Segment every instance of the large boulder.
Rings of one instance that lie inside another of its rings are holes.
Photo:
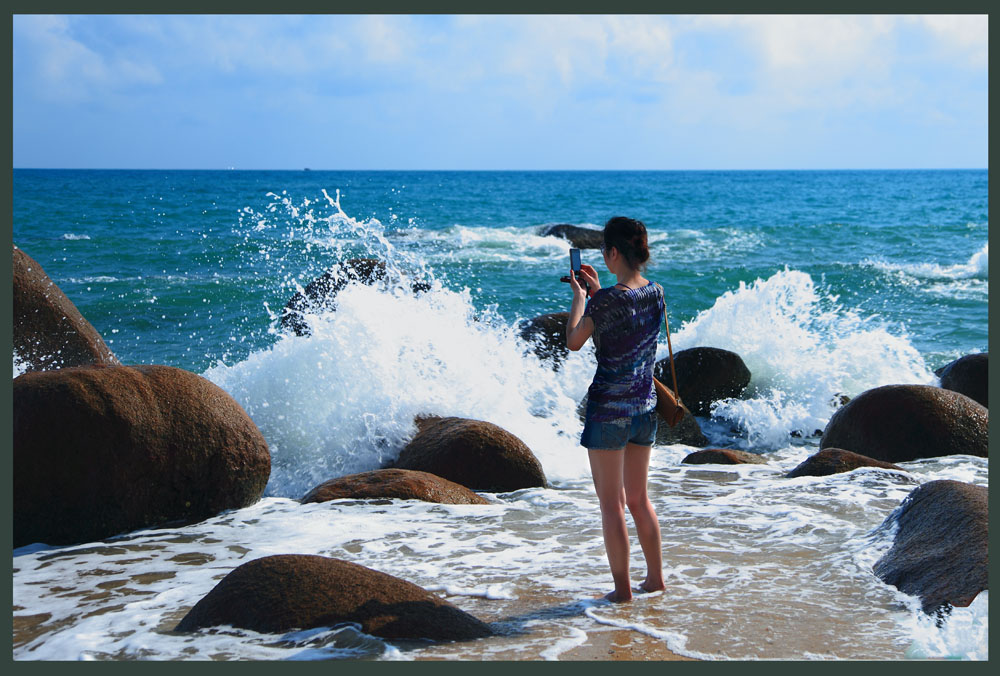
[[[313,489],[302,499],[302,503],[324,502],[329,500],[346,498],[361,499],[381,499],[388,498],[421,500],[429,502],[449,504],[488,504],[488,501],[464,486],[427,472],[399,469],[382,469],[334,478]]]
[[[740,356],[733,352],[719,348],[709,347],[695,347],[678,352],[674,355],[677,383],[681,400],[696,415],[709,415],[711,404],[722,399],[739,397],[750,382],[751,374]],[[673,381],[670,370],[669,358],[658,361],[654,368],[654,376],[673,390]]]
[[[27,372],[93,364],[116,365],[120,363],[93,326],[84,318],[74,304],[48,276],[39,264],[14,244],[12,269],[13,283],[13,348]]]
[[[266,441],[243,409],[221,388],[193,373],[167,366],[94,366],[22,374],[13,381],[13,546],[35,543],[64,544],[94,541],[139,528],[174,522],[194,522],[226,510],[250,505],[260,499],[270,475],[270,455]]]
[[[359,624],[364,633],[389,639],[468,640],[490,636],[494,633],[490,626],[420,587],[405,580],[346,561],[315,555],[274,555],[250,561],[234,569],[191,609],[176,627],[176,631],[187,632],[207,627],[225,625],[265,633],[278,633],[351,623]]]
[[[981,591],[988,589],[988,491],[986,487],[950,480],[935,480],[917,487],[886,520],[885,526],[898,525],[892,548],[874,565],[874,573],[888,584],[895,586],[903,592],[920,598],[923,610],[928,613],[949,606],[968,606]]]
[[[335,296],[352,281],[370,285],[391,280],[385,262],[371,258],[354,258],[333,267],[307,285],[301,292],[297,292],[288,302],[282,312],[280,323],[283,329],[292,331],[299,336],[309,335],[309,327],[303,315],[332,311],[336,309]],[[430,290],[430,284],[415,281],[408,284],[415,293]]]
[[[394,467],[428,472],[470,488],[494,492],[502,492],[547,485],[541,464],[525,443],[509,432],[489,422],[453,417],[424,417],[417,420],[418,432],[402,450]]]
[[[542,236],[554,236],[568,240],[575,248],[584,249],[600,249],[604,242],[603,231],[569,224],[549,224],[542,227],[538,233]]]
[[[727,465],[742,464],[766,464],[767,462],[761,455],[733,449],[703,449],[690,454],[683,459],[681,463],[690,464],[723,464]]]
[[[841,448],[882,461],[895,463],[924,458],[961,454],[988,457],[988,410],[965,395],[937,387],[922,385],[887,385],[863,392],[833,414],[820,441],[820,448]]]
[[[871,467],[904,471],[900,466],[877,460],[849,451],[837,448],[826,448],[814,454],[801,463],[787,474],[786,478],[793,478],[801,476],[824,476],[851,471],[863,467]]]
[[[971,398],[985,407],[988,407],[988,353],[966,355],[936,370],[935,374],[939,376],[942,388],[958,392]]]

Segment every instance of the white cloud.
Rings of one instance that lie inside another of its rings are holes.
[[[787,77],[809,76],[816,80],[844,77],[848,74],[883,72],[892,52],[892,32],[897,19],[885,16],[763,15],[715,16],[700,17],[691,24],[694,29],[706,28],[725,29],[731,31],[735,40],[746,42],[756,50],[768,71]]]
[[[941,46],[951,51],[964,55],[970,67],[986,67],[988,63],[988,15],[927,15],[913,18],[927,29]]]
[[[494,93],[534,101],[537,106],[545,107],[553,98],[583,93],[587,96],[619,97],[623,89],[634,87],[645,89],[670,80],[674,61],[672,34],[667,17],[566,15],[498,16],[477,15],[453,17],[422,46],[434,46],[434,58],[428,58],[431,52],[424,52],[417,73],[423,80],[454,90],[476,86]]]
[[[159,71],[149,63],[120,56],[109,57],[100,54],[72,36],[70,20],[65,16],[20,15],[14,17],[15,65],[19,64],[26,69],[25,74],[33,80],[28,83],[44,101],[79,101],[136,85],[154,85],[163,82]]]
[[[356,35],[360,37],[367,60],[374,63],[390,63],[399,62],[411,55],[416,50],[416,38],[415,31],[409,24],[407,17],[399,17],[380,15],[370,15],[359,18],[356,28]]]

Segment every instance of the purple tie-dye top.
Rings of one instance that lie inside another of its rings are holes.
[[[653,384],[653,374],[659,331],[663,323],[662,308],[663,291],[660,285],[650,282],[643,287],[627,290],[619,286],[599,289],[589,300],[583,315],[591,317],[595,325],[593,337],[596,348],[598,367],[588,393],[588,418],[596,422],[623,422],[635,415],[648,412],[656,407],[656,396]]]

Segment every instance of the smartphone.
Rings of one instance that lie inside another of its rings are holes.
[[[587,289],[589,290],[589,286],[585,281],[581,273],[581,256],[580,249],[576,248],[569,249],[571,265],[571,269],[579,282]],[[562,276],[561,281],[569,283],[570,279],[569,276]]]
[[[581,269],[581,258],[580,249],[575,248],[571,248],[569,251],[571,264],[571,268],[575,273],[579,273]],[[578,280],[580,275],[577,275]]]

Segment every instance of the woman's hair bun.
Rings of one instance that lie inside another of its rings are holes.
[[[604,237],[605,249],[616,248],[625,258],[631,269],[638,269],[648,261],[650,256],[646,227],[642,221],[625,217],[619,216],[608,219],[604,229]]]

